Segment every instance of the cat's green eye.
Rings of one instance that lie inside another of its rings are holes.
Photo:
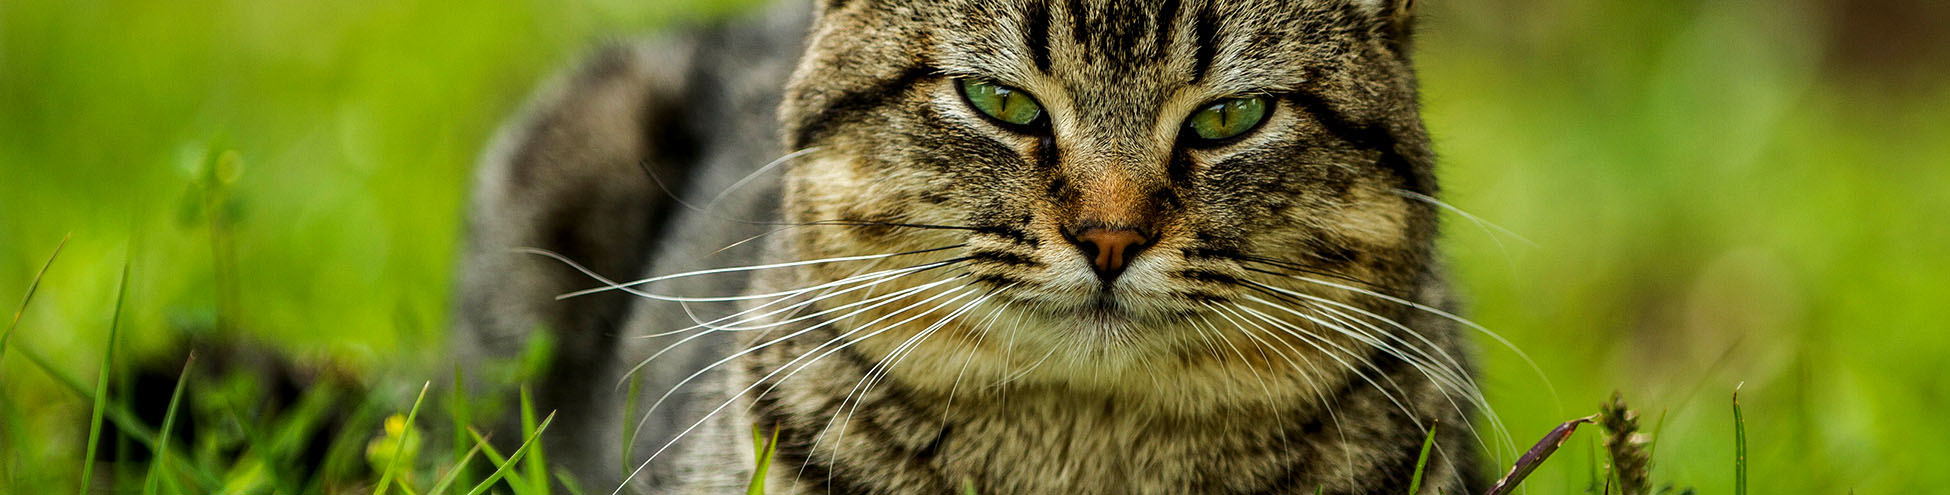
[[[1186,121],[1186,126],[1192,135],[1201,141],[1219,141],[1236,137],[1254,129],[1266,118],[1270,104],[1266,96],[1254,96],[1224,100],[1213,103],[1194,112]]]
[[[1036,124],[1043,119],[1043,110],[1039,103],[1026,91],[984,80],[962,79],[957,82],[961,92],[970,105],[983,114],[1004,123],[1019,126],[1028,126]]]

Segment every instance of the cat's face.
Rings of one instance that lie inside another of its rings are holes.
[[[953,263],[901,276],[824,304],[862,303],[853,325],[873,327],[849,337],[871,356],[911,352],[912,381],[965,376],[1177,390],[1199,384],[1143,385],[1137,374],[1262,373],[1313,382],[1336,382],[1340,374],[1292,365],[1366,359],[1360,338],[1320,327],[1339,320],[1353,327],[1354,310],[1396,314],[1387,304],[1308,279],[1401,296],[1424,273],[1435,229],[1432,209],[1414,199],[1435,189],[1403,40],[1407,7],[1396,0],[1168,0],[902,1],[850,0],[824,6],[807,55],[790,85],[782,116],[791,148],[813,150],[790,164],[785,212],[789,221],[840,223],[797,229],[790,254],[804,260],[942,249],[863,262],[813,264],[800,271],[800,283],[817,284],[944,259]]]

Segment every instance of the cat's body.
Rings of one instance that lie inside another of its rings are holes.
[[[1405,493],[1425,434],[1438,429],[1424,493],[1474,490],[1480,441],[1468,429],[1475,394],[1455,325],[1433,310],[1448,304],[1432,245],[1434,184],[1406,55],[1407,6],[1383,0],[914,2],[855,0],[785,6],[757,19],[609,51],[551,92],[498,140],[481,173],[463,277],[457,337],[470,358],[514,356],[537,330],[556,337],[555,362],[537,390],[543,407],[560,411],[550,433],[549,460],[578,474],[585,487],[656,493],[729,493],[744,490],[754,465],[753,428],[779,435],[767,493],[1043,493]],[[1188,113],[1254,98],[1271,108],[1243,134],[1192,142]],[[991,82],[1033,97],[1039,120],[1020,126],[985,116],[969,85]],[[555,259],[516,248],[543,249],[618,281],[722,267],[781,266],[680,277],[556,301],[555,295],[605,285]],[[643,400],[626,418],[624,380],[638,363],[654,355],[637,373]],[[626,432],[654,404],[625,460]]]

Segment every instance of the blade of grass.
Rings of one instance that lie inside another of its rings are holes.
[[[375,495],[386,495],[400,459],[404,453],[408,440],[414,432],[414,425],[421,403],[430,387],[430,381],[424,384],[408,414],[405,422],[406,426],[403,430],[400,438],[395,446],[393,456],[389,461],[376,488]]]
[[[14,403],[14,397],[0,392],[0,425],[4,425],[4,433],[0,433],[0,443],[16,447],[11,449],[0,449],[0,470],[4,470],[6,486],[14,487],[21,486],[19,458],[24,457],[34,458],[33,454],[27,452],[28,444],[22,442],[28,436],[24,433],[28,430],[23,423],[23,416]]]
[[[107,394],[118,339],[120,315],[125,300],[130,263],[125,261],[121,274],[103,358],[101,363],[94,395],[90,427],[83,468],[79,494],[87,495],[92,479],[94,466],[105,416],[106,407],[109,402]]]
[[[389,406],[369,393],[360,399],[353,411],[340,426],[338,432],[328,444],[319,471],[300,493],[337,493],[345,491],[328,485],[328,481],[359,479],[357,469],[365,464],[364,449],[370,432],[383,427],[384,412]]]
[[[156,435],[136,416],[120,404],[109,403],[106,410],[107,419],[126,432],[145,447],[153,449],[164,448],[157,441]],[[83,400],[94,401],[97,396],[84,387],[79,380],[61,372],[46,358],[30,347],[24,345],[16,351],[36,367]],[[214,490],[221,482],[219,478],[199,464],[190,463],[183,465],[204,490]]]
[[[571,495],[586,495],[574,477],[564,470],[559,469],[555,471],[555,477]]]
[[[186,360],[167,406],[157,443],[166,447],[169,443],[187,380],[195,360],[194,352]],[[143,483],[143,495],[153,495],[158,488],[158,475],[168,469],[169,461],[169,448],[153,449],[154,458]]]
[[[457,456],[454,470],[449,475],[455,477],[466,468],[465,458],[473,455],[479,449],[470,449],[466,455],[461,457],[459,447],[468,444],[467,426],[472,422],[472,412],[465,386],[465,376],[459,363],[455,363],[453,371],[453,385],[449,394],[449,419],[454,437],[451,445]],[[430,494],[444,493],[444,489],[429,490]]]
[[[511,474],[510,468],[524,457],[530,447],[538,442],[541,434],[553,420],[554,413],[550,413],[525,440],[508,458],[505,462],[501,462],[494,472],[468,492],[467,495],[479,495],[485,492],[504,476]],[[485,440],[479,441],[485,446]]]
[[[538,442],[522,462],[522,466],[526,473],[526,478],[531,484],[527,493],[537,495],[549,495],[551,489],[547,473],[543,444]],[[535,413],[528,387],[524,385],[520,390],[521,418],[524,437],[535,434]]]
[[[481,445],[477,444],[467,451],[456,463],[427,493],[432,494],[444,493],[458,477],[468,467],[469,463],[481,450]]]
[[[476,444],[480,447],[491,463],[497,466],[504,464],[507,460],[491,443],[487,441],[487,437],[470,428],[468,432]],[[520,476],[518,472],[510,471],[504,475],[511,487],[523,487],[527,486],[526,480]]]
[[[294,405],[287,407],[270,417],[271,424],[250,436],[248,449],[266,460],[267,468],[277,493],[302,493],[299,483],[306,478],[309,466],[300,458],[330,420],[337,405],[343,402],[345,392],[338,384],[322,380],[307,387]]]
[[[765,484],[770,463],[776,451],[779,429],[775,423],[769,440],[763,439],[761,430],[757,425],[753,426],[754,451],[756,460],[752,478],[748,485],[748,495],[765,495]]]
[[[1516,463],[1506,475],[1492,486],[1486,495],[1504,495],[1510,493],[1530,474],[1554,453],[1576,430],[1579,425],[1593,423],[1596,417],[1587,417],[1565,422],[1548,433],[1528,451],[1518,459]]]
[[[1737,385],[1732,397],[1732,404],[1735,427],[1735,448],[1736,452],[1735,469],[1735,495],[1745,495],[1747,491],[1747,469],[1746,434],[1744,426],[1744,418],[1738,400],[1738,394],[1744,383]]]
[[[0,357],[4,357],[8,344],[26,309],[33,299],[42,280],[70,238],[72,233],[64,236],[36,274],[31,280],[21,302],[14,313],[5,333],[0,334]]]
[[[1411,478],[1411,483],[1408,491],[1409,495],[1419,495],[1427,464],[1434,442],[1439,420],[1432,423],[1431,427],[1421,448],[1416,465]]]
[[[635,421],[639,398],[641,374],[632,373],[629,381],[625,399],[622,421],[625,441],[622,442],[621,473],[630,473],[635,462],[633,458],[634,444],[639,432],[637,427],[639,423]]]

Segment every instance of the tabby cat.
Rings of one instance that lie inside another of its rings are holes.
[[[778,438],[761,481],[769,494],[1407,493],[1425,438],[1435,438],[1422,493],[1465,493],[1479,489],[1478,455],[1489,442],[1470,425],[1481,404],[1435,251],[1437,187],[1410,61],[1410,0],[823,0],[608,50],[548,90],[489,150],[477,181],[457,304],[457,342],[468,363],[518,355],[537,336],[550,336],[552,363],[533,386],[542,408],[558,412],[545,442],[550,462],[572,471],[589,492],[743,493],[758,463],[754,437]]]

